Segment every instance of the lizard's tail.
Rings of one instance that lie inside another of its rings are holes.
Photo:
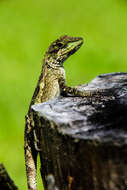
[[[37,168],[36,164],[37,165],[35,160],[32,154],[31,148],[28,146],[26,150],[25,148],[25,155],[26,169],[27,177],[28,189],[31,190],[36,190],[36,178]]]
[[[37,169],[37,151],[35,149],[34,145],[34,141],[32,137],[30,139],[29,134],[30,132],[28,131],[32,129],[29,116],[26,116],[26,120],[25,133],[24,144],[25,158],[26,172],[27,178],[28,190],[36,190],[36,183],[37,179],[36,181]]]

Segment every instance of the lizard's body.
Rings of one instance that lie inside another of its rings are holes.
[[[43,63],[41,74],[39,79],[33,96],[29,107],[28,114],[26,115],[25,136],[25,145],[24,143],[25,155],[26,169],[28,185],[28,189],[31,190],[36,190],[36,170],[37,156],[38,150],[36,146],[35,145],[35,129],[33,117],[33,113],[31,107],[34,103],[35,104],[47,101],[61,94],[72,94],[76,96],[92,96],[92,95],[89,91],[87,92],[82,92],[78,90],[75,88],[67,87],[65,83],[65,71],[63,67],[63,63],[68,57],[74,53],[79,49],[83,42],[83,38],[75,38],[66,36],[62,36],[57,40],[50,45],[46,53],[44,58]],[[99,92],[95,92],[96,95]]]
[[[60,85],[64,84],[65,80],[65,71],[63,67],[63,62],[80,47],[83,42],[83,38],[75,38],[66,36],[62,36],[57,40],[51,44],[51,45],[48,49],[45,55],[43,62],[42,70],[34,93],[29,107],[28,114],[26,115],[25,136],[25,144],[24,142],[25,155],[26,171],[27,175],[28,189],[31,190],[36,190],[36,174],[37,154],[38,152],[36,147],[35,146],[35,138],[34,131],[35,125],[34,127],[33,113],[31,107],[34,103],[35,104],[47,101],[61,94],[61,89]],[[60,83],[62,80],[61,84]]]

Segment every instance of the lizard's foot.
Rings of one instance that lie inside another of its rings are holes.
[[[36,134],[35,129],[33,130],[34,138],[34,144],[35,148],[37,151],[41,151],[41,149],[40,149],[38,144],[39,142],[39,141]]]

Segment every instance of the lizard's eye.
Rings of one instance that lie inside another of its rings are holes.
[[[60,50],[59,49],[66,47],[67,46],[62,43],[62,42],[58,42],[49,47],[48,52],[51,53],[56,53]]]
[[[60,48],[63,46],[63,43],[60,42],[56,45]]]

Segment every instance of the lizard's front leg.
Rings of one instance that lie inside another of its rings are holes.
[[[90,90],[82,91],[78,90],[77,88],[66,86],[65,79],[63,78],[61,78],[57,81],[59,82],[60,90],[61,95],[65,95],[65,96],[69,94],[74,96],[81,97],[95,97],[93,96],[101,98],[99,97],[101,96],[106,96],[108,95],[109,97],[109,91],[107,95],[107,93],[108,92],[102,89],[99,89],[91,91]],[[111,94],[112,96],[112,93]]]
[[[70,94],[74,96],[87,97],[91,97],[93,95],[91,91],[84,91],[86,92],[78,90],[77,88],[73,88],[73,87],[66,86],[65,79],[64,78],[60,78],[59,81],[60,91],[61,95],[66,95]]]
[[[26,171],[27,177],[28,189],[31,190],[36,190],[36,184],[37,162],[37,152],[34,145],[34,138],[33,129],[32,131],[33,126],[32,126],[30,117],[27,114],[26,118],[25,135],[25,145],[24,143],[25,157]]]

